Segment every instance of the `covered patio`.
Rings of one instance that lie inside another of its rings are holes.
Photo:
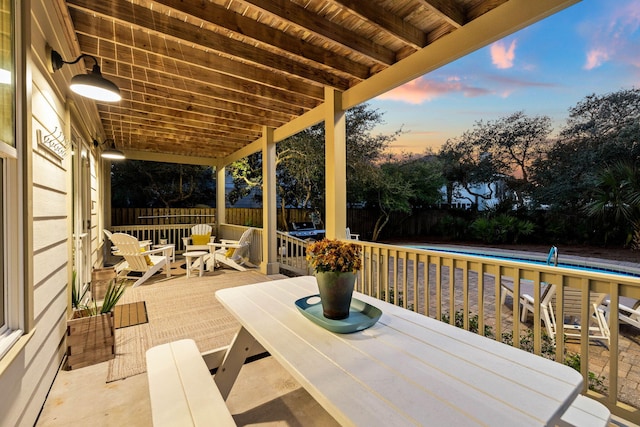
[[[0,404],[7,425],[33,425],[65,356],[65,321],[71,316],[70,292],[74,270],[83,286],[89,283],[92,268],[102,267],[105,241],[103,230],[110,228],[110,161],[100,157],[106,149],[117,148],[129,159],[213,166],[219,183],[224,182],[226,166],[257,151],[263,155],[263,227],[251,250],[259,272],[267,277],[280,273],[276,224],[276,143],[322,121],[326,136],[326,209],[324,217],[327,238],[346,238],[346,111],[580,1],[576,0],[379,0],[373,3],[337,0],[218,0],[199,2],[172,0],[144,0],[127,2],[116,0],[35,0],[11,2],[15,28],[18,115],[15,122],[18,138],[7,171],[13,175],[4,181],[15,207],[4,220],[7,229],[14,229],[4,247],[20,247],[20,251],[3,264],[13,280],[10,284],[12,326],[23,335],[0,361],[0,388],[13,391]],[[387,269],[381,267],[388,259],[430,262],[423,255],[365,242],[370,262],[361,281],[370,294],[389,289]],[[73,76],[85,73],[94,65],[92,56],[104,76],[118,86],[123,100],[115,103],[97,102],[70,92],[69,83]],[[226,222],[224,185],[217,185],[217,238],[237,238],[241,227]],[[606,287],[614,297],[638,293],[636,284],[583,282],[586,290]],[[66,64],[51,71],[52,49]],[[615,393],[610,401],[600,396],[613,412],[617,404]],[[637,417],[636,409],[624,407],[622,413]],[[457,267],[459,260],[446,259],[446,266]],[[414,298],[418,298],[417,279],[413,279]],[[464,309],[468,308],[469,296],[464,294]],[[373,259],[380,263],[374,272]]]

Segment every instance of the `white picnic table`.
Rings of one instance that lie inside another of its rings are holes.
[[[225,399],[244,361],[252,346],[261,345],[342,425],[365,426],[442,425],[527,426],[554,425],[580,393],[583,379],[578,372],[569,367],[356,292],[353,297],[381,309],[383,313],[376,324],[365,330],[349,334],[340,334],[328,331],[303,316],[295,305],[295,300],[318,293],[315,277],[306,276],[219,290],[215,296],[243,325],[214,378]]]

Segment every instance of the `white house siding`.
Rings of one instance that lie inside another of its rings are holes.
[[[58,20],[60,16],[51,0],[32,0],[31,49],[32,94],[31,101],[31,141],[26,142],[33,146],[32,165],[32,176],[28,178],[33,187],[32,205],[23,207],[31,210],[33,217],[33,252],[25,257],[26,268],[33,269],[33,283],[27,284],[33,293],[33,323],[36,329],[31,339],[0,375],[0,427],[11,426],[33,426],[64,357],[66,322],[69,311],[69,291],[68,284],[72,266],[71,252],[72,241],[71,205],[71,149],[61,158],[46,149],[39,143],[45,135],[62,130],[67,133],[71,127],[69,108],[66,102],[68,77],[74,69],[61,76],[61,70],[56,73],[55,82],[65,82],[65,87],[56,88],[53,77],[44,69],[47,60],[45,50],[46,42],[50,43],[57,50],[72,51],[64,46],[62,25]],[[88,135],[96,134],[98,128],[97,117],[87,113],[91,109],[82,100],[76,108],[83,119],[72,125],[88,140]],[[97,199],[98,179],[92,166],[91,195],[93,202]],[[92,204],[92,223],[97,223],[97,202]],[[95,246],[89,249],[93,254],[97,253]],[[86,129],[83,125],[94,126],[93,130]],[[65,134],[62,139],[69,140],[70,136]],[[92,245],[98,244],[94,237]]]

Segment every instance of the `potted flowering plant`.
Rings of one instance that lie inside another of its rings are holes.
[[[336,320],[348,318],[349,310],[357,272],[361,269],[362,264],[361,255],[361,246],[355,243],[341,241],[339,240],[324,239],[309,244],[306,249],[306,258],[314,272],[318,285],[323,311],[323,315],[327,318]]]

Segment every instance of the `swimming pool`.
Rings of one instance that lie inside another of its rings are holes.
[[[489,258],[503,260],[523,262],[538,265],[547,265],[547,258],[544,254],[532,253],[526,254],[522,252],[510,251],[509,252],[499,251],[495,249],[483,249],[459,248],[447,246],[405,245],[404,246],[416,249],[425,250],[476,257]],[[615,274],[631,277],[640,277],[640,266],[635,268],[633,267],[602,262],[589,259],[581,259],[578,257],[559,257],[565,259],[556,266],[577,270],[602,273]]]

